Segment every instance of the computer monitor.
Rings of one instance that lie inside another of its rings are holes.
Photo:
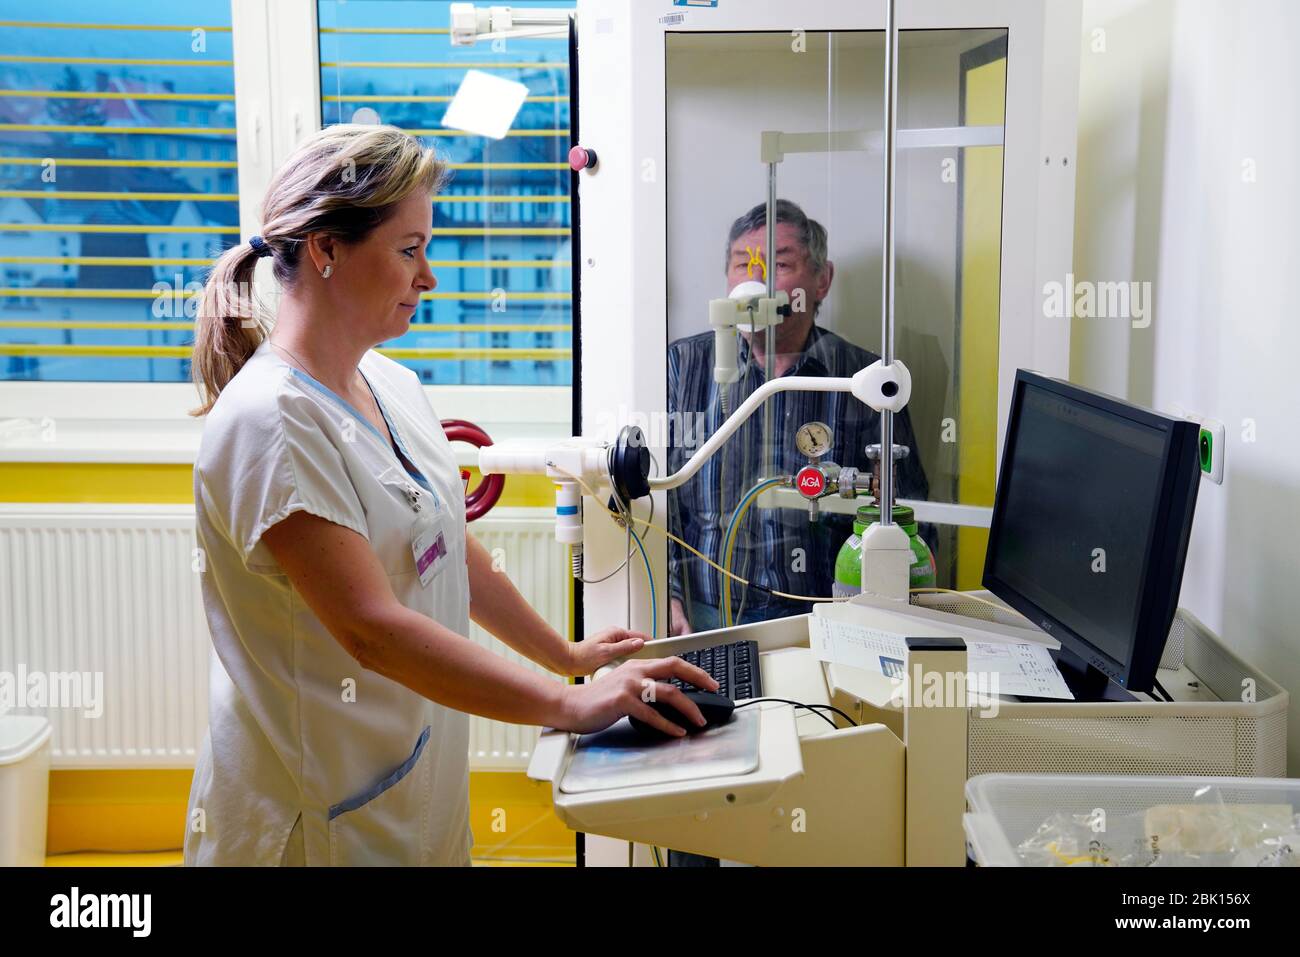
[[[1015,382],[983,576],[985,587],[1062,644],[1058,663],[1077,700],[1113,698],[1111,682],[1130,691],[1150,692],[1176,609],[1199,482],[1198,426],[1193,422],[1161,415],[1063,381],[1019,369]]]

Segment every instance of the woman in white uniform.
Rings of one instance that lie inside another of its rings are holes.
[[[571,644],[532,610],[466,529],[462,481],[448,442],[415,374],[371,349],[404,334],[423,294],[437,286],[424,253],[431,235],[432,201],[445,168],[413,138],[392,127],[342,125],[318,133],[292,157],[271,183],[262,209],[263,233],[219,258],[200,301],[193,366],[207,419],[193,479],[204,605],[216,653],[211,675],[209,732],[193,780],[185,845],[186,864],[468,864],[470,857],[467,714],[583,732],[596,731],[630,713],[670,733],[681,733],[642,700],[647,687],[700,724],[703,716],[667,680],[675,676],[713,690],[715,682],[680,659],[629,662],[600,680],[577,686],[555,681],[484,650],[466,637],[471,619],[528,658],[561,675],[584,675],[643,646],[643,638],[615,628]],[[254,266],[269,256],[281,294],[273,326],[260,315],[250,291]]]

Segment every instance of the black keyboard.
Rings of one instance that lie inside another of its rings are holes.
[[[762,688],[758,647],[756,641],[740,641],[729,644],[691,651],[678,656],[703,670],[720,683],[717,693],[736,701],[762,696]],[[686,691],[701,690],[675,677],[671,683]]]

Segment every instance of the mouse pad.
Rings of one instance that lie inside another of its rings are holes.
[[[621,719],[605,731],[580,737],[560,785],[561,792],[573,794],[638,786],[646,786],[752,773],[758,766],[760,715],[756,709],[746,708],[735,712],[730,723],[681,738],[650,742],[631,728],[627,718]]]

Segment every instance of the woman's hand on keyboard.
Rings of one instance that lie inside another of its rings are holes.
[[[615,659],[627,657],[641,650],[648,638],[642,634],[615,627],[603,630],[582,641],[568,644],[569,658],[562,673],[571,676],[584,676],[591,675]]]

